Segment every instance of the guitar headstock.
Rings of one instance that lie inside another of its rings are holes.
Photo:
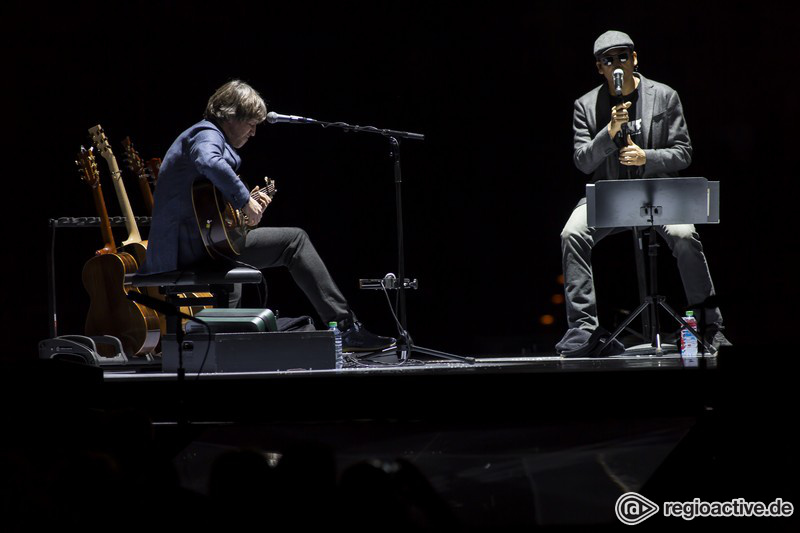
[[[81,150],[76,161],[75,162],[79,169],[81,175],[81,179],[91,186],[93,188],[97,188],[99,185],[99,173],[97,167],[96,160],[92,148],[87,149],[81,146]]]
[[[124,159],[126,164],[131,171],[140,178],[147,179],[146,169],[143,161],[138,153],[133,146],[133,144],[129,137],[126,137],[122,142],[125,155]]]
[[[277,193],[277,189],[275,180],[266,177],[264,178],[265,186],[262,190],[271,198]]]
[[[113,158],[113,152],[111,146],[101,125],[99,124],[89,129],[89,132],[92,138],[93,143],[100,153],[105,159]]]
[[[153,158],[147,161],[147,165],[153,184],[157,183],[160,169],[161,163],[162,162],[160,158]]]

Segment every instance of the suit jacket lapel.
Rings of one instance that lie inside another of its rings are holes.
[[[653,84],[647,80],[644,76],[639,75],[640,80],[639,97],[641,99],[642,113],[642,124],[641,122],[643,144],[642,148],[652,148],[650,136],[652,129],[652,122],[654,114],[654,108],[656,100],[655,95],[655,90]]]
[[[607,111],[611,105],[611,97],[605,83],[598,88],[594,103],[594,113],[591,114],[587,113],[587,120],[589,123],[589,130],[594,138],[608,124],[609,118]],[[616,158],[608,158],[605,159],[606,179],[611,180],[618,179],[618,166]]]

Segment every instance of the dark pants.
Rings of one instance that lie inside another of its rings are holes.
[[[325,324],[331,321],[343,322],[351,319],[351,312],[343,295],[336,285],[305,231],[298,228],[259,227],[248,233],[245,247],[237,260],[261,269],[283,266],[287,267],[294,280],[310,301]],[[241,295],[241,285],[237,284],[231,296],[231,307],[238,305]]]
[[[565,280],[566,309],[569,328],[579,328],[592,331],[598,327],[596,302],[591,261],[592,249],[601,239],[625,228],[594,228],[587,225],[587,206],[583,204],[575,209],[561,233],[562,263]],[[656,226],[656,231],[664,238],[677,261],[689,306],[700,304],[715,293],[701,243],[693,225]],[[704,310],[706,324],[722,325],[722,317],[718,308]]]

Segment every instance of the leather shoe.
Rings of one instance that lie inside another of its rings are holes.
[[[341,332],[343,351],[348,352],[367,352],[378,351],[396,345],[396,339],[391,337],[387,337],[376,335],[365,329],[361,323],[357,321],[353,321],[351,325]]]
[[[612,334],[600,326],[598,326],[592,331],[576,328],[572,328],[568,330],[562,339],[556,346],[557,353],[564,358],[591,357],[605,357],[622,354],[626,351],[624,345],[615,339],[611,342],[608,341]]]
[[[706,344],[711,346],[715,352],[719,351],[720,347],[731,347],[732,343],[726,338],[722,332],[724,328],[721,326],[714,325],[707,328],[704,336],[704,340]]]

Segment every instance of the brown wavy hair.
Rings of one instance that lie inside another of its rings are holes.
[[[254,119],[261,123],[266,119],[267,111],[266,104],[258,92],[246,83],[240,80],[231,80],[219,88],[209,99],[203,116],[207,119],[222,122],[233,119],[245,121]]]

